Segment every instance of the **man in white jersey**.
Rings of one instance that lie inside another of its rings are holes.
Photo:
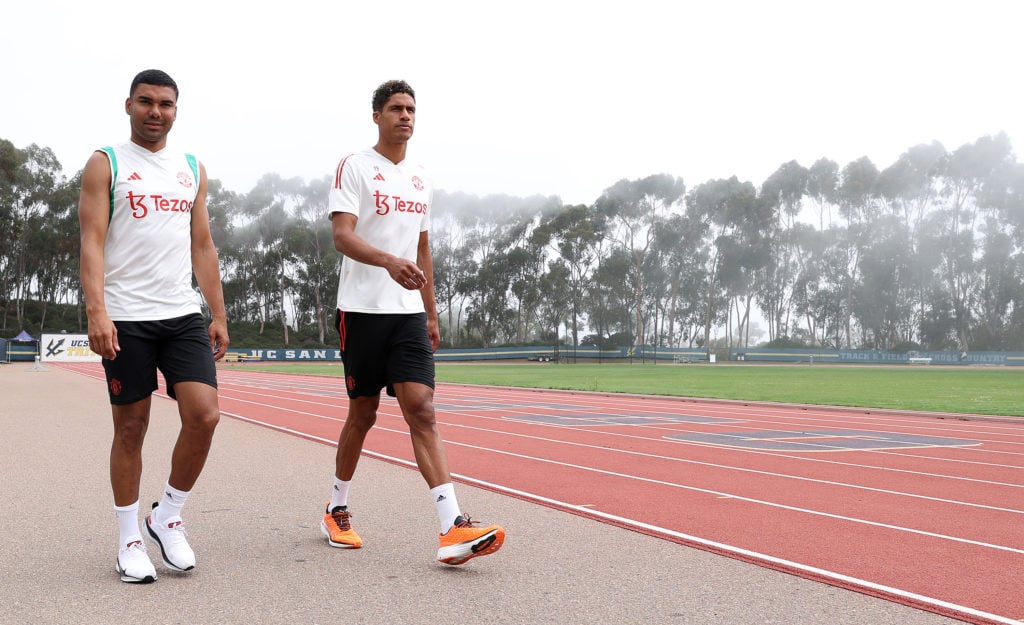
[[[195,555],[186,539],[180,511],[204,466],[219,417],[215,361],[223,356],[229,343],[217,253],[211,235],[206,201],[207,179],[204,167],[190,155],[167,148],[167,136],[176,118],[178,89],[172,78],[160,70],[144,70],[134,78],[124,108],[130,119],[130,141],[93,152],[83,171],[79,205],[81,237],[81,281],[85,297],[90,348],[102,357],[115,430],[110,455],[110,476],[119,531],[119,550],[115,567],[124,582],[144,583],[156,581],[157,574],[144,545],[138,516],[143,442],[149,422],[152,392],[158,388],[157,371],[163,373],[168,394],[177,401],[182,426],[172,454],[170,474],[161,499],[145,519],[146,534],[161,550],[163,563],[172,570],[187,571],[195,568]],[[214,318],[207,329],[192,282],[193,273]]]
[[[372,105],[374,123],[378,125],[378,141],[374,147],[345,157],[338,166],[328,201],[335,246],[344,256],[341,267],[336,318],[349,401],[348,415],[339,438],[334,482],[321,527],[331,547],[360,548],[363,542],[352,527],[348,504],[349,490],[366,435],[375,423],[382,389],[397,399],[408,427],[418,468],[427,483],[439,517],[439,544],[437,560],[455,566],[475,557],[494,553],[501,547],[506,532],[499,526],[478,527],[461,510],[456,499],[443,442],[437,427],[434,408],[434,353],[440,342],[428,235],[432,186],[423,168],[406,161],[407,144],[413,133],[416,108],[414,91],[405,81],[388,81],[375,90]]]

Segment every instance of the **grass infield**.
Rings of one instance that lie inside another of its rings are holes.
[[[594,364],[544,364],[438,363],[437,380],[441,382],[517,387],[660,395],[752,401],[924,411],[961,414],[1024,416],[1024,368],[908,366],[767,365],[697,364],[684,365]],[[291,363],[273,365],[255,364],[237,365],[247,368],[308,375],[342,376],[342,365],[335,363]]]

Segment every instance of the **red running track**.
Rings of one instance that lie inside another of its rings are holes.
[[[458,480],[687,545],[917,607],[973,623],[1020,623],[1024,616],[1024,420],[954,420],[914,414],[467,386],[440,384],[434,399],[453,474]],[[227,415],[335,446],[348,405],[340,378],[264,373],[232,367],[219,369],[221,410]],[[371,457],[414,467],[407,429],[394,399],[385,398],[364,450]],[[102,378],[99,365],[66,365],[70,369]]]

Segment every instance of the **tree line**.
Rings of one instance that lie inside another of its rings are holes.
[[[807,167],[791,160],[758,185],[735,178],[708,180],[689,189],[682,178],[664,174],[614,182],[590,205],[566,205],[557,197],[478,196],[437,190],[431,210],[435,281],[444,347],[484,347],[517,344],[692,347],[774,345],[811,345],[858,349],[1024,350],[1024,166],[1017,162],[1007,135],[983,136],[950,152],[938,142],[913,146],[882,170],[865,157],[843,165],[824,157]],[[329,344],[340,256],[334,249],[326,211],[330,177],[309,180],[266,174],[245,194],[231,190],[211,178],[208,198],[213,235],[219,250],[229,321],[275,326],[284,331],[302,329]],[[81,170],[67,178],[51,149],[33,145],[20,149],[0,139],[0,226],[8,235],[0,239],[0,328],[22,328],[27,301],[42,302],[38,328],[46,330],[47,304],[77,306],[79,331],[86,331],[79,279],[77,201]]]

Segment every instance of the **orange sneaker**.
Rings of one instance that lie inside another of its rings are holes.
[[[502,527],[495,525],[482,528],[477,528],[473,526],[477,522],[470,519],[468,515],[464,517],[460,515],[456,518],[454,526],[446,533],[439,535],[439,547],[436,560],[449,565],[460,565],[475,557],[487,555],[497,552],[504,542],[505,532]]]
[[[322,533],[327,537],[329,545],[340,548],[360,548],[362,544],[361,538],[352,528],[350,520],[351,516],[346,506],[339,506],[325,512],[321,525]]]

